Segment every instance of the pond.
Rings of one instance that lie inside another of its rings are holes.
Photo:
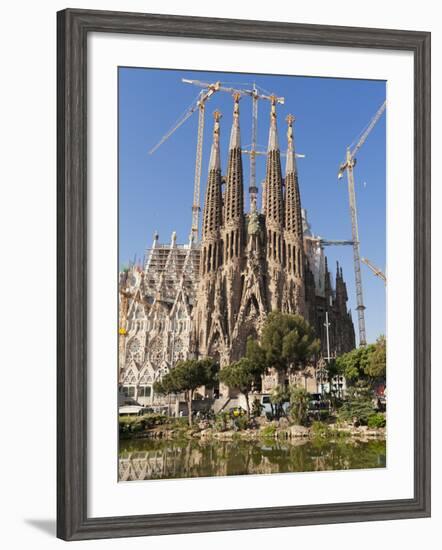
[[[120,442],[119,467],[119,481],[239,475],[357,469],[384,468],[386,464],[386,443],[384,439],[378,439],[365,441],[346,438],[337,440],[319,439],[307,439],[284,442],[273,440],[249,440],[237,439],[232,441],[206,440],[161,440],[156,439],[124,440]]]

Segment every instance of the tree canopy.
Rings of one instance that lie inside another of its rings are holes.
[[[256,340],[249,338],[247,344],[247,349],[246,356],[222,368],[219,373],[219,380],[231,388],[238,389],[246,398],[247,413],[250,418],[250,411],[249,394],[255,386],[259,384],[261,377],[265,371],[265,366],[264,355]]]
[[[308,361],[320,350],[320,342],[315,336],[314,330],[302,316],[294,314],[286,314],[279,312],[271,312],[265,322],[263,328],[260,341],[260,346],[263,353],[264,361],[267,368],[275,368],[278,372],[286,373],[292,370],[298,370],[304,367]]]
[[[183,361],[179,361],[174,368],[169,371],[162,379],[154,384],[154,392],[164,395],[187,393],[188,406],[189,412],[189,424],[192,425],[192,402],[195,390],[201,386],[212,387],[216,381],[217,377],[218,366],[216,362],[210,358],[201,360],[191,359]]]
[[[374,345],[372,344],[362,347],[353,350],[336,358],[336,366],[337,370],[340,374],[344,375],[350,385],[355,383],[358,380],[365,380],[371,383],[378,381],[385,380],[386,374],[386,341],[385,336],[380,336]]]

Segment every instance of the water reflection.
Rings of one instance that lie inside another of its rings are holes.
[[[260,441],[247,441],[243,440],[227,441],[212,440],[208,441],[192,440],[175,441],[146,439],[134,441],[122,441],[120,445],[119,468],[119,480],[124,481],[171,478],[202,477],[253,474],[262,474],[296,472],[372,468],[383,468],[386,463],[386,447],[385,440],[358,441],[347,439],[333,442],[325,440],[303,440],[294,442]]]

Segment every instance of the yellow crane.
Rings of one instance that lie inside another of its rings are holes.
[[[385,284],[387,283],[386,276],[379,268],[374,265],[366,258],[362,257],[361,260],[365,265],[367,265],[374,274],[376,276],[383,280]]]

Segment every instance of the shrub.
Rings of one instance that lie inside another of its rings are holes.
[[[236,426],[237,426],[239,430],[244,430],[248,428],[249,424],[248,418],[245,416],[241,416],[235,419]]]
[[[172,425],[177,428],[187,428],[188,426],[188,421],[187,417],[177,417],[170,420]]]
[[[314,421],[312,424],[311,429],[312,435],[315,437],[327,437],[330,433],[330,429],[328,425],[322,422],[318,421]]]
[[[275,425],[271,424],[269,424],[261,429],[260,435],[265,438],[271,438],[275,437],[275,436],[277,429]]]
[[[171,420],[166,415],[154,413],[150,413],[142,416],[123,416],[119,417],[119,432],[123,435],[128,435],[141,432],[152,428],[155,426],[162,425],[167,423]]]
[[[226,412],[221,412],[215,416],[214,428],[218,431],[225,431],[227,428],[227,424],[230,418],[229,414]]]
[[[297,387],[296,386],[290,389],[290,415],[292,419],[295,423],[303,425],[306,421],[308,416],[308,410],[310,397],[307,391],[303,388]]]
[[[264,407],[256,397],[252,403],[252,408],[251,413],[252,417],[257,417],[261,416],[262,411]]]
[[[131,416],[124,416],[119,418],[119,430],[120,434],[124,435],[128,435],[140,432],[143,428],[141,421],[141,417]]]
[[[338,414],[340,420],[366,425],[369,417],[373,415],[374,409],[372,399],[372,393],[370,389],[362,383],[349,389],[347,398],[344,402]]]
[[[367,424],[369,428],[382,428],[386,426],[386,419],[384,415],[380,413],[375,413],[369,416]]]

